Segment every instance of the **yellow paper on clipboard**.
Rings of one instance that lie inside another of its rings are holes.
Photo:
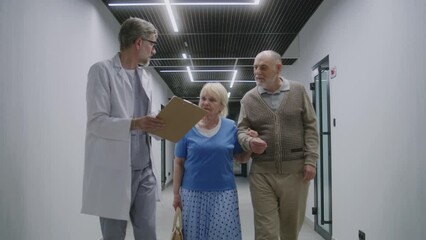
[[[149,133],[153,134],[173,142],[177,142],[199,121],[208,113],[204,110],[198,106],[190,102],[175,96],[168,102],[168,103],[160,112],[157,117],[161,119],[165,122],[165,127],[159,130],[149,131]]]

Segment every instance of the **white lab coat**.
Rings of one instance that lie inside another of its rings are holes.
[[[87,104],[87,123],[83,188],[82,213],[115,219],[128,220],[131,201],[131,185],[130,126],[134,108],[134,98],[132,86],[123,68],[118,54],[111,59],[96,63],[89,70],[86,96]],[[150,101],[148,112],[152,110],[152,98],[151,79],[142,68],[137,70],[141,77],[142,85]],[[155,162],[150,152],[153,171],[155,175]]]

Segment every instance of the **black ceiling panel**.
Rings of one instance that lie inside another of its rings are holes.
[[[159,32],[157,51],[150,64],[159,74],[175,95],[192,100],[197,101],[200,90],[207,81],[217,81],[222,83],[230,93],[230,102],[238,102],[245,93],[255,86],[252,66],[256,55],[263,50],[274,50],[281,54],[285,52],[305,24],[322,2],[322,0],[260,0],[259,5],[236,5],[230,6],[206,5],[202,6],[186,5],[178,5],[183,3],[208,2],[215,2],[211,0],[173,0],[171,6],[180,32],[174,32],[163,0],[102,0],[120,23],[132,16],[142,18],[152,22]],[[155,3],[159,5],[147,6],[109,6],[108,3],[124,3]],[[284,65],[292,65],[297,59],[284,59],[282,61]],[[230,86],[234,70],[238,71],[232,89]],[[235,116],[234,110],[238,104],[233,104],[230,108],[230,115]],[[192,83],[186,67],[190,67],[194,81]],[[246,2],[253,3],[253,0],[232,0],[232,2]],[[182,53],[186,53],[189,59],[183,59]]]

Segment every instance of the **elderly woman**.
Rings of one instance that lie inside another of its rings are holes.
[[[199,106],[209,113],[202,119],[176,144],[175,151],[174,176],[173,185],[174,196],[173,207],[181,207],[183,215],[183,232],[185,239],[191,240],[202,239],[214,240],[219,239],[242,239],[239,212],[237,191],[233,171],[233,159],[243,163],[250,158],[251,152],[244,152],[238,142],[237,135],[237,129],[234,121],[225,118],[228,112],[227,107],[228,101],[226,89],[219,83],[208,83],[201,89]]]

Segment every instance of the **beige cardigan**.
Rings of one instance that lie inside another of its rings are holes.
[[[251,172],[274,173],[288,173],[301,172],[305,163],[316,167],[316,161],[318,157],[318,137],[316,117],[315,113],[309,98],[303,85],[293,81],[285,80],[290,82],[290,90],[286,91],[281,105],[274,111],[266,104],[258,92],[256,87],[245,94],[241,101],[241,111],[238,126],[239,130],[238,139],[245,151],[250,149],[249,143],[252,138],[245,133],[246,128],[250,128],[258,132],[260,138],[267,142],[268,147],[263,154],[252,154],[253,161]]]

